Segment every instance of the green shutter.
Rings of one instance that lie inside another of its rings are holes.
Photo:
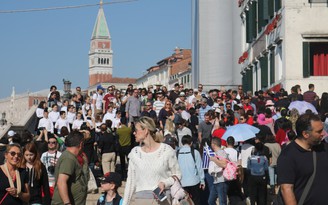
[[[274,84],[275,82],[275,54],[274,50],[271,50],[270,59],[270,84]]]
[[[248,85],[247,90],[244,91],[252,91],[253,93],[253,80],[252,69],[249,70],[247,70],[246,73],[247,79],[247,83]]]
[[[268,0],[268,13],[271,19],[274,15],[274,1],[276,0]]]
[[[276,12],[280,10],[281,6],[281,0],[275,0],[275,10]]]
[[[257,2],[254,1],[251,6],[252,14],[252,18],[251,20],[253,25],[252,26],[252,35],[254,39],[256,39],[257,33]]]
[[[246,11],[245,14],[246,12],[246,41],[247,43],[251,43],[252,41],[252,37],[251,30],[252,32],[251,25],[251,18],[250,11]]]
[[[303,77],[306,78],[310,76],[310,42],[303,42]]]
[[[262,5],[263,11],[263,19],[267,21],[266,22],[270,19],[269,12],[269,1],[271,0],[262,0],[263,2],[263,7]]]
[[[268,86],[268,60],[267,56],[265,56],[259,59],[260,63],[261,71],[261,87],[263,88],[267,88]]]
[[[258,21],[257,19],[258,25],[257,23],[258,29],[257,27],[258,31],[259,32],[263,31],[262,30],[263,25],[264,27],[264,20],[263,5],[263,1],[265,0],[260,0],[256,1],[258,2],[257,6],[258,5],[257,9],[258,11],[258,18],[257,16]]]

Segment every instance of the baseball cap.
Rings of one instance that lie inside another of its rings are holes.
[[[179,96],[183,96],[184,98],[185,94],[184,92],[180,92]]]
[[[16,134],[13,130],[9,130],[8,133],[8,137],[12,137]]]
[[[101,179],[101,183],[113,183],[118,187],[120,187],[122,183],[121,179],[121,175],[115,172],[109,172],[105,174]]]
[[[98,85],[97,88],[97,90],[101,89],[102,90],[106,90],[101,86],[103,85]]]

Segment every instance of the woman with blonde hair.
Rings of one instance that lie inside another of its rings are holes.
[[[0,204],[6,204],[21,205],[29,202],[30,197],[29,188],[27,180],[27,176],[25,170],[19,168],[19,164],[22,156],[21,148],[19,144],[13,144],[7,145],[5,156],[5,163],[0,166]]]
[[[129,160],[128,175],[124,195],[123,205],[131,204],[132,196],[134,199],[134,205],[155,204],[166,205],[170,204],[169,192],[167,191],[174,182],[174,175],[181,179],[181,173],[175,152],[169,145],[158,142],[162,134],[156,129],[155,123],[150,117],[142,117],[135,123],[135,132],[134,132],[136,140],[141,145],[132,149],[129,155]],[[158,186],[162,193],[164,191],[168,198],[162,202],[160,202],[155,199],[152,191]]]
[[[30,143],[24,146],[23,153],[24,156],[21,163],[21,168],[25,169],[28,175],[28,181],[30,192],[30,197],[29,204],[33,205],[36,204],[50,204],[51,202],[50,191],[49,187],[48,176],[46,168],[40,160],[40,157],[37,151],[37,147],[34,143]],[[44,195],[44,197],[42,197],[42,192]]]

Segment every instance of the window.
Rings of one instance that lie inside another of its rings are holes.
[[[328,76],[328,42],[303,42],[303,77],[316,76]]]
[[[275,82],[275,53],[274,48],[272,51],[271,49],[270,58],[270,84],[274,84]]]
[[[259,59],[260,63],[261,71],[261,87],[265,89],[266,88],[268,87],[268,58],[266,55],[264,56],[263,57]]]
[[[256,38],[257,34],[257,3],[253,1],[251,5],[249,5],[249,9],[250,10],[246,11],[246,42],[248,43],[252,43],[255,38]]]
[[[309,3],[328,3],[328,0],[309,0]]]
[[[100,58],[98,58],[98,64],[100,64]]]

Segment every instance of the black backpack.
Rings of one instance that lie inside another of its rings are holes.
[[[196,167],[195,153],[195,149],[192,145],[190,148],[191,148],[190,152],[184,152],[180,152],[180,149],[178,149],[176,154],[177,156],[177,160],[179,155],[180,154],[190,154],[191,153],[192,156]]]

